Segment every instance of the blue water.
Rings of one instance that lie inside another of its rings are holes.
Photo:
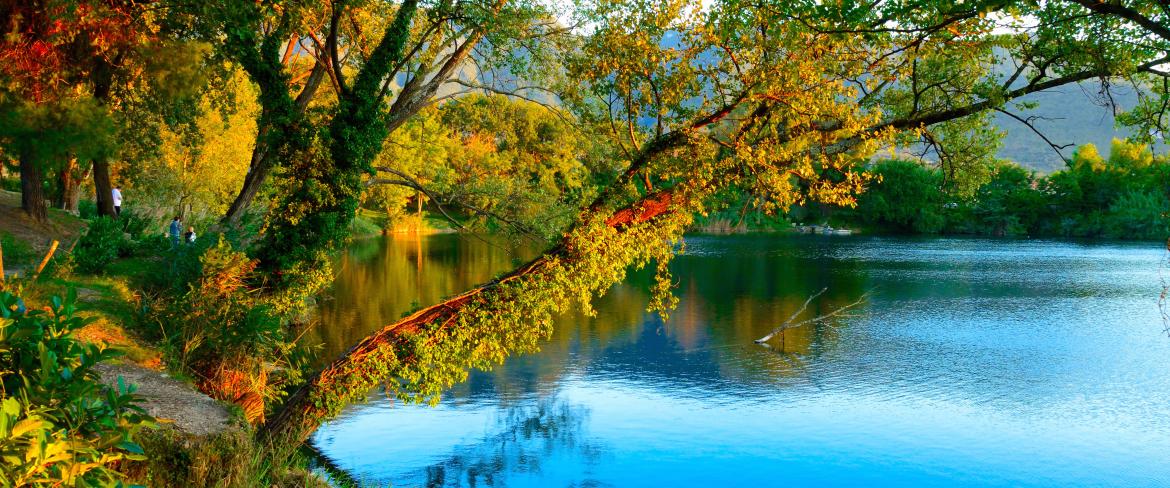
[[[1170,344],[1157,305],[1163,249],[1157,244],[949,239],[749,237],[689,237],[685,253],[672,264],[681,303],[667,323],[645,312],[650,276],[636,272],[597,303],[597,317],[565,316],[541,353],[513,358],[492,372],[476,372],[435,407],[396,404],[380,396],[350,408],[318,431],[312,442],[331,463],[354,479],[380,486],[779,486],[783,485],[868,486],[1170,486]],[[392,321],[413,302],[424,303],[512,266],[510,251],[479,240],[446,234],[417,241],[380,240],[348,255],[332,303],[322,308],[323,328],[339,331],[326,339],[339,349],[375,324]],[[802,317],[837,309],[869,294],[864,304],[839,319],[789,330],[765,347],[751,342],[789,318],[810,295],[827,288]],[[382,285],[397,303],[355,308],[356,295],[375,296]],[[402,286],[426,289],[411,295]]]

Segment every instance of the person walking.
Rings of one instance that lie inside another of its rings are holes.
[[[169,227],[169,234],[172,241],[172,248],[179,246],[181,235],[181,229],[182,229],[180,216],[175,216]]]
[[[120,216],[120,213],[123,199],[122,194],[120,190],[120,186],[115,186],[112,190],[112,199],[115,212],[115,216]]]

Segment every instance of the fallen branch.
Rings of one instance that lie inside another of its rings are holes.
[[[786,330],[813,323],[823,322],[831,318],[842,316],[845,312],[866,302],[870,292],[864,294],[855,301],[842,307],[838,308],[827,314],[817,316],[797,322],[792,322],[804,312],[812,301],[829,290],[827,287],[808,297],[801,307],[795,312],[782,324],[774,329],[768,334],[754,341],[756,344],[763,344],[770,340],[778,334]]]
[[[54,239],[52,241],[49,249],[45,256],[37,267],[33,276],[34,280],[39,276],[50,260],[59,246],[59,241]]]
[[[1163,258],[1158,268],[1159,279],[1162,289],[1158,301],[1158,306],[1164,328],[1164,332],[1170,337],[1170,284],[1167,279],[1165,271],[1170,265],[1170,238],[1166,243],[1166,250],[1163,254]]]

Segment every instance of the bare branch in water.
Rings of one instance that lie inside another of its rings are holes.
[[[1168,239],[1166,245],[1166,251],[1163,259],[1159,266],[1158,273],[1160,282],[1162,289],[1158,301],[1158,305],[1164,328],[1164,333],[1170,336],[1170,303],[1167,302],[1170,297],[1170,283],[1167,282],[1167,278],[1164,272],[1170,265],[1170,239]]]
[[[774,329],[768,334],[754,341],[756,344],[764,344],[783,331],[794,328],[813,323],[819,323],[835,317],[843,316],[847,311],[865,303],[871,292],[866,292],[856,301],[834,310],[826,314],[817,316],[797,322],[793,321],[804,312],[812,301],[827,291],[827,287],[808,297],[801,307],[795,312],[782,324]]]

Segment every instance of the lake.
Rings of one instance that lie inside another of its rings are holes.
[[[540,353],[514,357],[491,372],[475,372],[434,407],[401,404],[376,395],[321,427],[311,442],[330,463],[350,477],[376,486],[508,486],[513,487],[875,485],[1022,486],[1170,486],[1170,344],[1157,306],[1164,249],[1160,244],[933,238],[915,239],[844,236],[728,236],[687,238],[685,252],[672,263],[680,303],[667,322],[645,311],[652,275],[636,271],[596,303],[596,317],[564,316]],[[531,256],[536,250],[467,235],[393,237],[357,242],[341,260],[332,295],[321,301],[318,333],[326,358],[335,356],[365,334],[400,317],[404,312],[483,282]],[[766,347],[752,342],[787,320],[812,295],[827,288],[801,317],[828,312],[870,295],[848,316],[784,331]]]

